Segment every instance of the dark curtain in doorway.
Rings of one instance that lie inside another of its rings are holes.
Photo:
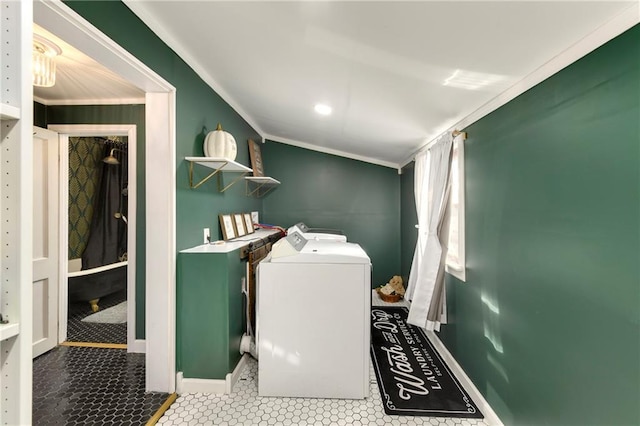
[[[119,164],[107,164],[102,162],[102,170],[99,187],[94,199],[94,211],[92,219],[89,238],[85,249],[82,255],[82,270],[88,269],[114,263],[125,259],[127,251],[127,232],[128,166],[127,143],[106,139],[104,147],[103,158],[113,155],[119,162]]]

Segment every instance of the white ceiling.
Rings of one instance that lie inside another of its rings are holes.
[[[448,129],[549,61],[637,2],[591,1],[494,2],[474,1],[371,2],[171,1],[124,1],[127,5],[233,107],[266,138],[336,152],[386,165],[398,165],[422,145]],[[115,86],[104,83],[113,93],[122,90],[121,98],[144,96],[121,82],[114,81]],[[334,113],[325,117],[317,115],[312,108],[320,102],[330,105]],[[82,85],[74,84],[73,88],[61,87],[60,100]],[[96,64],[90,64],[91,74],[103,78],[94,71]],[[61,74],[67,65],[60,63]]]
[[[56,82],[54,86],[49,88],[39,87],[34,87],[34,99],[39,102],[48,105],[83,104],[121,104],[144,103],[145,92],[134,86],[119,76],[112,72],[71,45],[38,25],[34,24],[33,33],[42,36],[59,47],[63,53],[55,58],[56,66]]]

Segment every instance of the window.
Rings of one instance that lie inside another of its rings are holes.
[[[464,182],[464,138],[459,136],[454,139],[452,150],[451,179],[451,188],[450,225],[448,245],[448,250],[446,262],[446,271],[461,280],[466,282],[465,253],[465,215]]]

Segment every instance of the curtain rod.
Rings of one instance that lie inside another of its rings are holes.
[[[454,129],[451,133],[454,138],[461,135],[463,140],[466,140],[467,137],[467,133],[465,132],[460,131],[456,129]]]
[[[444,133],[433,139],[415,152],[412,156],[412,160],[409,161],[411,161],[416,158],[415,157],[416,155],[427,150],[441,138],[443,134],[447,133],[448,132],[444,132]],[[462,141],[466,140],[467,136],[467,132],[463,132],[456,129],[454,129],[451,133],[452,137],[455,138],[458,136],[462,136]]]

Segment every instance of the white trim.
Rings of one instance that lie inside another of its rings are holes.
[[[77,99],[53,100],[44,99],[36,96],[34,96],[34,101],[47,106],[60,106],[83,105],[136,105],[145,103],[145,98],[99,98]]]
[[[178,372],[176,376],[176,392],[180,395],[186,393],[197,393],[220,394],[225,394],[227,387],[226,380],[222,379],[208,379],[186,378],[183,377],[183,372]]]
[[[175,92],[146,94],[146,140],[145,149],[147,161],[145,170],[147,223],[146,242],[147,255],[145,304],[146,308],[146,371],[156,372],[146,375],[146,390],[175,389],[176,325],[176,226],[175,222],[176,202],[176,173],[175,120],[158,121],[157,117],[175,117]]]
[[[342,157],[356,160],[395,169],[399,168],[397,163],[384,161],[369,157],[357,155],[334,149],[318,146],[308,143],[290,139],[277,137],[277,136],[267,134],[264,138],[271,141],[281,143],[298,147],[313,151],[325,153]]]
[[[454,358],[434,331],[426,330],[426,333],[429,339],[446,364],[472,399],[484,416],[485,422],[492,426],[503,426],[503,424],[497,415],[474,384]]]
[[[465,221],[466,214],[465,205],[465,175],[464,138],[458,135],[454,140],[453,148],[457,149],[458,155],[457,163],[458,167],[458,171],[457,175],[459,187],[459,194],[458,213],[456,217],[458,229],[458,250],[457,257],[459,262],[455,264],[446,263],[445,267],[445,271],[466,283],[466,249],[465,242],[466,238]]]
[[[145,353],[146,351],[146,341],[143,339],[135,339],[132,345],[128,344],[127,345],[127,352],[132,353]]]
[[[223,394],[231,394],[240,377],[242,372],[247,365],[250,357],[248,354],[244,354],[232,372],[227,374],[225,379],[209,379],[187,378],[183,378],[183,372],[178,372],[176,376],[177,390],[177,394],[188,393],[200,393]]]
[[[247,365],[250,357],[246,352],[241,358],[232,373],[228,373],[226,376],[226,393],[230,394],[237,383],[239,379],[242,372]]]
[[[446,264],[445,267],[445,271],[451,275],[457,278],[461,281],[466,282],[466,268],[464,268],[458,265]]]
[[[123,3],[149,27],[157,36],[191,67],[198,76],[205,82],[228,104],[259,134],[264,134],[259,125],[222,87],[204,67],[193,57],[189,54],[189,50],[176,40],[166,28],[155,20],[152,14],[148,13],[142,2],[138,2],[133,0],[123,0]]]
[[[58,173],[59,203],[59,221],[58,219],[59,241],[58,288],[58,312],[59,316],[58,321],[58,344],[67,340],[68,324],[68,318],[67,314],[68,304],[68,215],[69,189],[68,181],[69,161],[69,156],[68,152],[69,140],[69,136],[65,134],[58,134],[58,145],[59,167]],[[55,131],[52,126],[48,126],[50,130]]]
[[[146,195],[146,241],[146,296],[157,294],[163,303],[159,305],[150,305],[147,298],[145,334],[146,358],[146,391],[175,392],[175,266],[176,250],[175,195],[176,191],[175,176],[176,163],[175,158],[176,143],[175,126],[176,115],[175,100],[175,88],[160,76],[120,46],[59,0],[35,0],[34,5],[34,22],[74,46],[124,79],[146,92],[145,122],[146,130],[146,181],[155,183],[146,189],[152,193]],[[154,185],[161,185],[162,192],[158,200],[152,199]],[[151,267],[156,264],[167,265],[165,270]]]
[[[504,105],[531,88],[560,71],[640,22],[640,14],[638,14],[638,5],[634,4],[553,58],[515,84],[505,91],[483,105],[451,127],[448,131],[456,129],[462,130]],[[400,167],[404,167],[412,161],[417,153],[431,146],[442,135],[440,134],[434,138],[420,145],[410,156],[400,163]]]
[[[59,141],[60,169],[59,173],[60,203],[59,219],[60,251],[59,268],[60,272],[59,289],[59,318],[58,333],[60,342],[67,339],[68,287],[68,278],[75,273],[68,273],[68,261],[66,253],[68,252],[68,228],[69,212],[68,187],[69,171],[68,167],[69,147],[69,136],[127,136],[129,145],[128,154],[128,175],[129,187],[127,247],[128,260],[127,277],[127,338],[128,348],[135,341],[136,319],[136,301],[135,297],[136,283],[136,227],[137,199],[136,162],[138,146],[136,125],[128,124],[104,125],[75,124],[73,125],[49,125],[48,129],[59,133]],[[122,262],[111,265],[107,265],[97,269],[108,269],[121,266]]]
[[[1,82],[3,102],[11,107],[1,109],[14,123],[3,122],[1,153],[2,165],[1,212],[2,247],[2,314],[8,316],[12,324],[18,324],[18,334],[2,344],[2,364],[0,368],[2,387],[0,391],[0,418],[4,424],[30,424],[32,420],[33,291],[33,169],[33,128],[31,70],[32,28],[32,5],[30,1],[12,2],[2,2],[1,16],[2,60]]]

